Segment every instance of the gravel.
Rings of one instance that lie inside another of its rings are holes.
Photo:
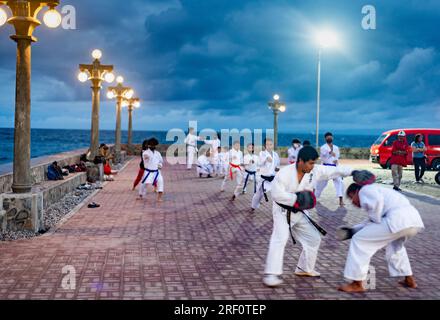
[[[44,227],[47,232],[56,225],[62,218],[68,214],[80,203],[97,189],[101,188],[101,182],[96,182],[98,183],[90,184],[90,189],[77,189],[63,197],[60,201],[54,204],[45,210],[44,221]],[[8,231],[4,232],[0,232],[0,241],[9,241],[21,239],[27,239],[35,237],[44,234],[45,232],[21,231]]]

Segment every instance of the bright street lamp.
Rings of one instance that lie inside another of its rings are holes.
[[[133,96],[134,92],[132,88],[128,87],[124,87],[122,83],[124,81],[123,77],[119,76],[116,79],[117,85],[113,87],[109,87],[107,97],[110,99],[116,98],[116,119],[115,142],[115,162],[119,164],[121,157],[121,111],[123,100]]]
[[[318,45],[318,57],[317,80],[317,106],[316,129],[316,147],[319,151],[319,128],[320,106],[320,97],[321,75],[321,60],[322,50],[325,48],[334,47],[338,45],[338,39],[337,34],[330,30],[323,30],[316,34],[316,41]]]
[[[279,101],[280,97],[277,93],[273,97],[274,101],[268,103],[269,109],[273,110],[274,118],[274,149],[278,148],[277,147],[278,137],[278,113],[280,112],[284,112],[286,111],[286,107],[285,103]]]
[[[128,139],[127,144],[130,148],[132,145],[132,113],[134,109],[135,108],[139,108],[140,106],[140,102],[139,98],[132,98],[128,99],[124,99],[122,103],[122,106],[124,106],[128,107],[128,113],[129,117],[128,122]]]
[[[91,81],[92,85],[92,108],[91,131],[90,153],[87,155],[89,160],[93,160],[98,155],[99,147],[99,119],[100,89],[101,91],[103,81],[110,82],[114,81],[113,69],[113,65],[102,65],[99,59],[102,57],[102,52],[97,49],[92,52],[92,58],[95,60],[90,64],[80,64],[79,67],[80,72],[77,79],[81,82]]]
[[[62,20],[62,18],[59,12],[53,8],[52,8],[46,12],[43,17],[43,20],[47,27],[48,26],[50,28],[56,28],[61,24]]]
[[[14,147],[13,180],[12,189],[14,193],[26,193],[31,191],[32,187],[32,181],[30,167],[30,129],[31,99],[31,44],[38,40],[33,35],[34,29],[42,23],[38,20],[38,14],[46,5],[51,9],[44,15],[43,20],[48,27],[55,27],[59,25],[57,15],[55,8],[59,4],[60,0],[0,0],[0,6],[5,5],[9,8],[12,15],[9,19],[5,10],[0,7],[0,27],[7,22],[15,27],[15,34],[9,37],[17,43],[16,82],[15,120],[14,131]]]

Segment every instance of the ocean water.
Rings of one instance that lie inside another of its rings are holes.
[[[81,148],[87,148],[90,143],[90,130],[47,129],[31,129],[31,158],[47,155],[54,154]],[[367,135],[335,134],[335,144],[341,147],[370,147],[375,140],[377,139],[378,135]],[[8,163],[13,161],[13,152],[14,130],[10,128],[0,128],[0,164]],[[133,143],[140,144],[145,139],[154,136],[162,143],[171,143],[174,141],[166,141],[166,131],[133,131]],[[306,139],[311,141],[313,146],[315,139],[314,134],[300,133],[279,133],[278,138],[279,142],[279,146],[290,146],[292,138],[297,138],[302,141]],[[110,144],[114,143],[115,135],[113,130],[104,130],[100,132],[100,142]],[[127,131],[122,131],[122,143],[126,143],[127,139]],[[320,139],[321,143],[323,143],[323,139]]]

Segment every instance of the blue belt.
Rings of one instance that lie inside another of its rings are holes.
[[[244,184],[243,189],[243,191],[245,191],[248,181],[250,175],[253,175],[254,177],[254,193],[256,193],[256,171],[251,171],[245,170],[246,174],[247,173]]]
[[[143,178],[142,183],[143,185],[148,178],[151,172],[152,173],[156,173],[155,177],[153,181],[153,185],[154,185],[158,182],[157,181],[159,174],[159,170],[154,170],[146,169],[144,170],[148,172],[144,179]]]
[[[322,164],[325,166],[330,166],[335,167],[338,165],[334,164]]]

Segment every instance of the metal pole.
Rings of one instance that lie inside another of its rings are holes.
[[[131,146],[132,144],[132,117],[133,107],[134,106],[130,105],[128,107],[128,113],[129,117],[128,122],[128,146]]]
[[[100,98],[100,91],[101,87],[97,80],[93,80],[92,83],[93,84],[92,89],[92,109],[91,130],[91,134],[90,151],[89,160],[93,160],[98,154],[99,144],[99,120]]]
[[[319,48],[318,55],[318,61],[317,80],[317,108],[316,127],[316,148],[319,149],[319,126],[320,106],[320,91],[321,71],[321,48]]]
[[[122,97],[118,95],[117,99],[116,114],[116,120],[115,141],[115,163],[119,163],[120,162],[121,150],[121,115],[122,101]]]
[[[274,150],[277,150],[278,140],[278,111],[277,109],[273,109],[274,115]]]

